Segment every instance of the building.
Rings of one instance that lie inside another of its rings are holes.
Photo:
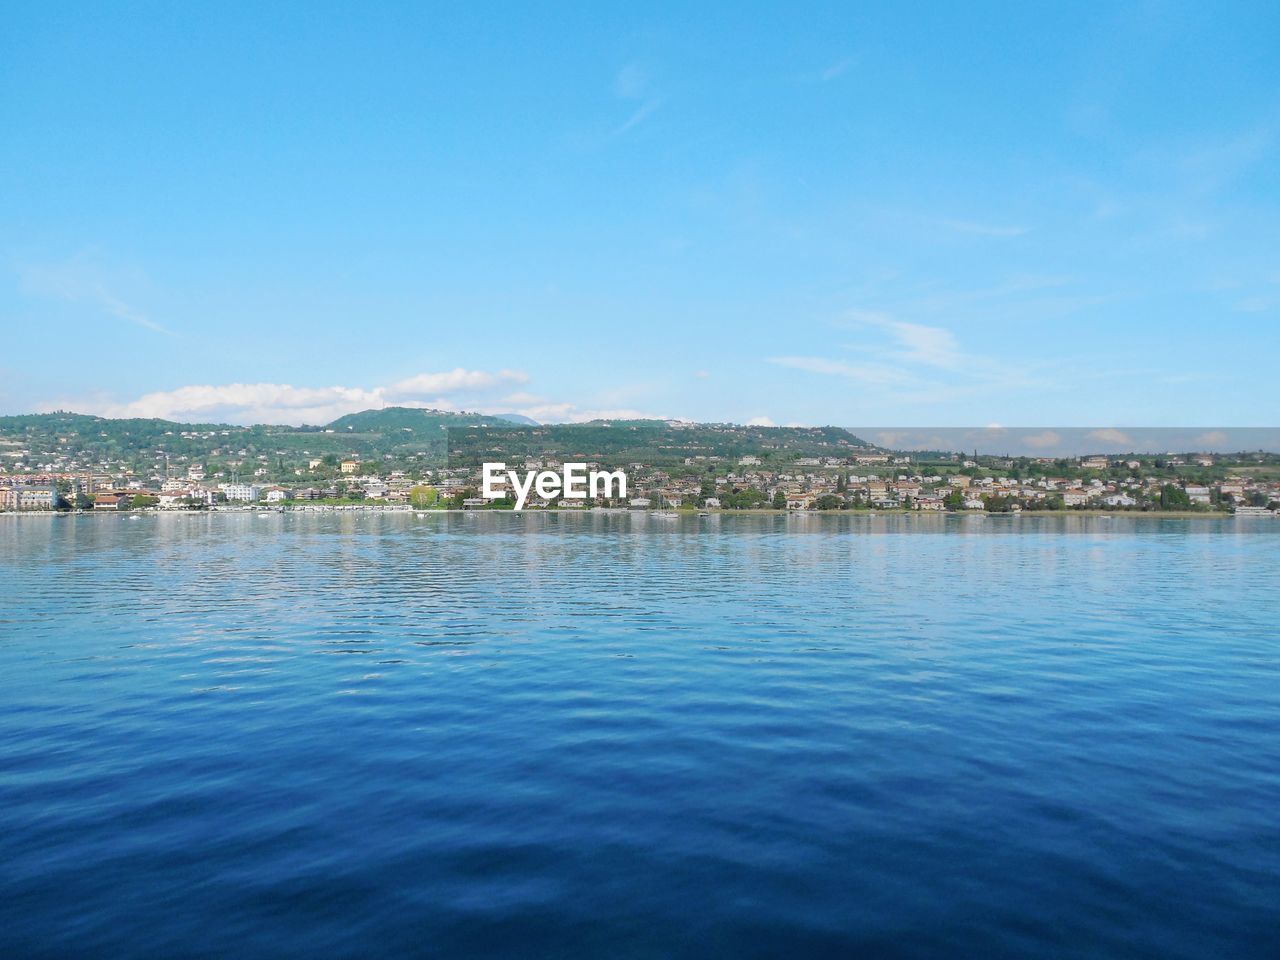
[[[356,460],[343,460],[340,465],[340,470],[342,474],[349,475],[357,473],[360,468],[360,463]]]
[[[0,510],[16,511],[53,510],[59,500],[55,486],[22,485],[0,489]]]
[[[1185,487],[1185,491],[1189,499],[1194,503],[1202,503],[1207,504],[1211,502],[1211,492],[1208,487],[1195,485],[1189,485]]]
[[[100,510],[114,509],[119,510],[127,509],[132,501],[132,495],[122,491],[104,491],[94,494],[94,510]]]
[[[228,501],[255,502],[260,498],[261,489],[258,485],[238,483],[222,484],[222,489]]]

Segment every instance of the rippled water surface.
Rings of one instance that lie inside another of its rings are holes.
[[[857,957],[1276,957],[1280,939],[1280,521],[1073,518],[485,516],[480,515],[244,515],[0,519],[0,956]]]

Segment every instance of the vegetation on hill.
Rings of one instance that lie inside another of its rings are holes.
[[[677,462],[694,456],[735,457],[745,454],[769,457],[842,456],[866,444],[841,428],[773,428],[715,424],[673,424],[662,421],[620,421],[575,425],[517,424],[498,416],[398,407],[349,414],[323,426],[192,424],[156,419],[111,419],[65,412],[0,417],[0,441],[7,451],[27,450],[36,465],[57,456],[85,463],[120,463],[153,468],[167,457],[177,462],[203,462],[213,467],[224,462],[265,461],[273,467],[295,464],[311,458],[376,460],[444,466],[447,459],[466,466],[487,460],[521,460],[527,457],[573,458],[613,463],[640,461],[651,463]]]
[[[517,462],[529,457],[592,461],[613,465],[637,462],[659,466],[699,457],[733,459],[750,454],[764,461],[784,462],[805,457],[845,457],[869,445],[841,427],[770,427],[635,420],[530,426],[459,426],[449,431],[449,457],[451,466],[474,466],[487,461]]]

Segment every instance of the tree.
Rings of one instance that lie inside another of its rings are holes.
[[[845,508],[845,502],[842,497],[832,494],[826,494],[816,499],[813,504],[813,509],[820,510],[835,510]]]
[[[478,497],[478,491],[472,487],[467,487],[455,494],[450,500],[450,506],[455,509],[462,509],[464,505],[464,500]]]
[[[433,487],[425,485],[416,485],[409,490],[409,502],[416,509],[424,509],[436,505],[439,499],[438,491]]]
[[[958,511],[964,508],[964,495],[958,490],[954,490],[948,493],[944,499],[944,505],[947,510],[953,512]]]
[[[1172,484],[1166,484],[1161,487],[1159,498],[1159,505],[1161,510],[1192,510],[1192,502],[1184,489]]]
[[[772,499],[772,508],[778,510],[785,510],[787,507],[787,499],[782,490],[777,490]]]

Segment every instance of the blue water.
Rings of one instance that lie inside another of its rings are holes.
[[[1278,957],[1280,947],[1280,521],[1073,518],[515,516],[340,515],[0,518],[0,956],[115,957]]]

